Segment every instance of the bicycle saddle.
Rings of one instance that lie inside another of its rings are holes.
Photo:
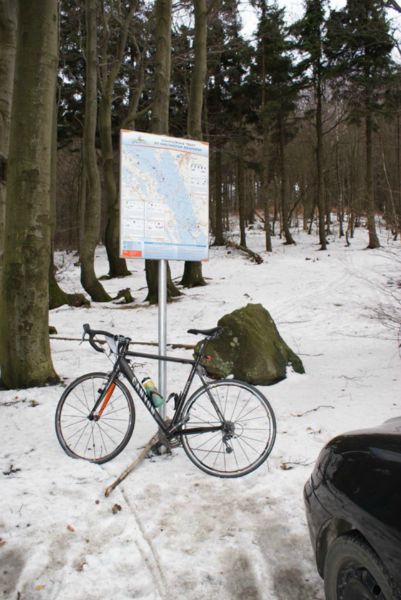
[[[207,336],[213,336],[217,335],[221,333],[223,329],[220,327],[217,327],[213,328],[204,330],[194,329],[190,329],[186,332],[188,333],[193,334],[199,334]]]

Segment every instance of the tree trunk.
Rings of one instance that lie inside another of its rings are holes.
[[[154,64],[155,74],[154,100],[153,104],[151,128],[153,133],[158,134],[168,134],[169,98],[169,93],[171,69],[171,0],[156,0],[155,11],[155,17],[156,21],[155,28],[156,48]],[[148,288],[148,294],[145,300],[152,304],[158,303],[158,261],[146,260],[145,263],[146,277]],[[168,265],[167,274],[167,296],[169,301],[173,297],[177,297],[182,294],[172,282],[170,269]]]
[[[148,287],[148,294],[145,300],[152,304],[158,304],[158,278],[159,260],[146,260],[145,265],[146,279]],[[172,280],[170,267],[167,262],[167,300],[170,301],[175,297],[181,296],[181,292],[177,289]],[[155,281],[157,285],[153,285]]]
[[[171,0],[156,0],[155,11],[155,44],[156,48],[154,62],[154,75],[155,79],[151,129],[153,133],[167,135],[169,130],[169,99],[171,68]]]
[[[261,185],[263,197],[264,216],[265,220],[264,224],[265,234],[265,247],[267,252],[272,252],[272,246],[270,226],[270,208],[269,204],[268,181],[268,157],[269,141],[267,127],[268,126],[264,125],[262,150],[263,154],[262,159],[262,164]]]
[[[240,246],[246,247],[245,215],[245,205],[244,182],[244,163],[243,158],[241,154],[239,154],[237,160],[237,180],[236,185],[238,201],[239,213],[240,239]]]
[[[102,0],[100,6],[103,19],[101,31],[101,39],[99,55],[99,80],[100,86],[99,125],[104,184],[104,192],[107,203],[107,221],[105,233],[105,245],[108,257],[110,277],[124,277],[130,275],[124,258],[120,258],[120,247],[119,240],[120,228],[119,207],[118,186],[114,170],[114,156],[112,138],[112,107],[114,86],[124,59],[127,43],[128,33],[136,7],[135,2],[129,5],[128,12],[124,14],[123,21],[119,29],[119,36],[118,43],[113,45],[110,38],[110,14],[107,9],[109,2]],[[132,119],[135,115],[139,98],[135,92],[130,99],[129,112]],[[134,99],[134,106],[130,103]],[[118,10],[121,10],[121,2]]]
[[[317,203],[319,215],[319,233],[320,249],[326,251],[327,247],[325,225],[325,218],[326,212],[323,175],[323,136],[322,113],[322,97],[321,76],[319,72],[317,75],[316,97],[316,136],[317,140],[316,151],[317,187]]]
[[[285,242],[287,245],[292,244],[296,244],[290,232],[288,220],[289,219],[287,201],[287,182],[285,158],[285,151],[284,128],[283,118],[280,115],[279,120],[279,135],[280,141],[279,145],[280,163],[280,175],[281,179],[280,192],[281,205],[282,223],[282,228],[285,238]]]
[[[42,385],[58,381],[51,359],[48,331],[48,304],[49,300],[48,277],[51,237],[50,210],[52,123],[57,70],[58,34],[58,0],[42,0],[39,4],[20,0],[19,7],[14,96],[11,120],[4,255],[4,268],[0,310],[1,377],[4,384],[10,388]]]
[[[379,239],[376,232],[375,219],[373,188],[373,143],[372,139],[373,133],[373,129],[372,116],[368,113],[365,118],[366,142],[366,180],[365,184],[366,188],[366,198],[368,221],[368,226],[369,238],[368,249],[374,249],[380,247]]]
[[[96,0],[86,0],[85,4],[86,22],[86,70],[84,127],[82,144],[83,150],[83,176],[81,188],[81,211],[82,217],[80,235],[81,284],[93,300],[99,302],[107,302],[111,299],[97,278],[95,273],[94,264],[96,247],[99,240],[101,217],[101,190],[96,151],[97,93],[97,81],[96,4]]]
[[[109,265],[109,277],[122,277],[129,276],[130,272],[127,268],[126,261],[119,256],[120,250],[119,239],[120,227],[118,190],[114,168],[114,156],[112,140],[112,124],[111,119],[112,99],[111,95],[105,94],[102,97],[99,108],[99,128],[102,158],[104,191],[107,203],[107,221],[105,233],[105,244]]]
[[[214,174],[215,180],[215,191],[214,195],[215,205],[215,235],[214,246],[224,246],[223,225],[223,207],[222,184],[222,156],[221,149],[217,148],[215,151],[215,162],[214,166],[215,170]]]
[[[57,171],[57,103],[53,102],[52,133],[51,166],[51,186],[50,191],[51,203],[50,212],[51,234],[51,244],[49,250],[50,254],[49,269],[49,308],[50,310],[66,304],[70,306],[88,306],[89,302],[83,294],[77,293],[68,293],[61,289],[55,277],[56,269],[54,265],[53,253],[53,243],[56,224],[56,193]]]
[[[194,44],[194,63],[191,75],[190,92],[187,125],[187,134],[190,139],[202,140],[202,113],[204,93],[204,89],[207,67],[207,7],[206,0],[194,0],[194,6],[195,23]],[[185,287],[194,287],[207,285],[202,275],[202,263],[199,261],[185,261],[184,272],[181,283]]]
[[[15,0],[0,0],[0,298],[3,266],[3,254],[5,234],[6,202],[6,191],[7,169],[9,145],[10,121],[14,80],[14,72],[16,49],[17,11],[17,5]],[[1,355],[0,357],[0,365],[2,364]]]

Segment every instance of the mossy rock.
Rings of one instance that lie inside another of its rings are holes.
[[[205,353],[208,357],[203,364],[209,376],[219,379],[232,375],[237,379],[257,385],[273,385],[286,377],[286,368],[290,364],[296,373],[305,373],[304,368],[301,360],[289,347],[281,337],[274,322],[269,313],[261,304],[249,304],[245,307],[237,310],[221,318],[217,324],[223,328],[223,333],[218,337],[208,342]]]

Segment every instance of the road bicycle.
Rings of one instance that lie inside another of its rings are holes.
[[[57,407],[55,423],[58,440],[66,453],[71,457],[84,459],[96,463],[104,463],[114,458],[125,448],[133,433],[135,422],[135,408],[131,393],[121,379],[124,377],[148,410],[158,426],[161,438],[170,446],[181,445],[189,458],[198,468],[211,475],[221,477],[239,477],[254,471],[267,459],[274,445],[276,433],[276,422],[274,413],[268,401],[258,389],[247,383],[232,378],[208,382],[202,362],[211,360],[211,356],[205,356],[206,343],[221,334],[223,328],[217,327],[208,330],[190,329],[188,333],[205,336],[194,352],[194,359],[189,359],[129,351],[130,338],[105,331],[91,329],[87,323],[84,327],[83,339],[87,338],[92,347],[99,352],[107,351],[114,365],[110,373],[97,372],[85,374],[74,381],[64,390]],[[163,420],[146,390],[135,374],[135,369],[130,359],[135,357],[179,363],[192,366],[183,390],[178,394],[170,394],[168,401],[173,400],[173,418]],[[199,376],[202,386],[188,397],[195,375]],[[101,335],[105,340],[94,339]]]

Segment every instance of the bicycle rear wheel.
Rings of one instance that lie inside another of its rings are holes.
[[[268,457],[273,447],[276,434],[276,423],[273,411],[267,399],[254,387],[238,380],[223,380],[208,385],[196,391],[188,400],[183,409],[183,418],[186,430],[221,426],[221,429],[209,432],[187,433],[182,434],[182,442],[185,452],[193,463],[203,471],[211,475],[226,478],[243,476],[257,469]]]
[[[74,458],[79,458],[100,464],[109,461],[115,457],[124,449],[131,437],[135,422],[135,409],[131,395],[123,383],[118,379],[114,381],[115,387],[110,386],[108,392],[110,396],[99,418],[91,420],[89,416],[94,406],[107,384],[110,376],[105,373],[97,372],[84,375],[71,383],[65,390],[57,406],[55,421],[57,437],[61,446],[68,455]],[[99,414],[103,401],[95,413]]]

